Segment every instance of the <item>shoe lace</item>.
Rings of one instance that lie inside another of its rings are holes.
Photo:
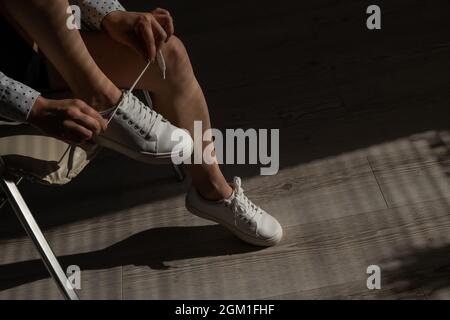
[[[137,130],[148,139],[154,126],[161,121],[167,121],[162,116],[140,101],[137,97],[132,94],[132,92],[152,62],[148,61],[137,78],[128,91],[124,92],[123,100],[124,98],[133,103],[126,103],[129,107],[123,111],[131,116],[130,117],[129,124],[134,126],[136,130]],[[157,54],[157,61],[162,73],[163,80],[166,78],[166,65],[161,50],[159,50]],[[117,106],[110,117],[108,123],[113,119],[115,114],[120,111],[118,106]]]
[[[240,219],[249,224],[251,224],[253,219],[258,215],[262,214],[262,209],[256,205],[244,194],[244,190],[241,184],[241,180],[239,177],[235,177],[233,182],[234,184],[234,197],[229,200],[225,200],[226,205],[230,206],[234,213],[236,218]]]
[[[135,129],[140,131],[140,133],[146,137],[149,137],[155,125],[164,119],[161,115],[143,103],[135,96],[129,92],[126,92],[124,98],[128,100],[125,104],[127,107],[123,109],[123,114],[129,116],[129,125],[133,125]]]

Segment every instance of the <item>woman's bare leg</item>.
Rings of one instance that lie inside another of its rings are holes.
[[[66,10],[69,5],[68,0],[30,0],[26,1],[8,0],[2,0],[2,10],[6,11],[9,17],[32,39],[37,43],[40,49],[51,62],[64,79],[76,98],[81,99],[99,111],[111,107],[120,99],[121,91],[105,76],[89,53],[78,30],[69,30],[66,25],[67,14]]]
[[[82,99],[97,110],[101,110],[111,107],[120,99],[121,93],[118,87],[126,88],[130,86],[143,67],[144,61],[131,50],[111,40],[105,33],[97,32],[88,33],[82,38],[78,30],[69,30],[66,25],[68,0],[36,0],[22,1],[10,0],[2,0],[3,8],[12,20],[34,40],[56,71],[51,72],[51,83],[57,87],[68,86],[76,98]],[[193,132],[194,119],[202,121],[204,130],[210,127],[207,105],[200,87],[194,76],[188,55],[180,41],[174,37],[164,46],[163,50],[168,68],[166,81],[162,80],[159,70],[154,65],[145,75],[138,87],[152,91],[157,109],[176,125]],[[217,165],[190,165],[194,184],[203,196],[210,199],[219,199],[231,195],[231,190]],[[56,75],[60,75],[59,81]]]
[[[162,79],[161,72],[157,65],[152,65],[144,75],[137,88],[151,91],[155,105],[155,109],[162,114],[178,127],[187,129],[193,136],[194,121],[202,121],[203,131],[211,127],[207,104],[201,88],[196,79],[187,52],[179,39],[173,36],[164,46],[162,50],[167,67],[166,80]],[[129,88],[143,68],[144,62],[134,51],[112,40],[105,32],[82,32],[82,36],[89,51],[103,72],[120,88]],[[222,199],[230,196],[232,190],[226,181],[218,165],[198,164],[188,166],[195,186],[206,199]],[[51,81],[55,86],[62,84],[56,73],[51,71],[50,75]],[[204,142],[202,147],[205,148],[210,142]]]

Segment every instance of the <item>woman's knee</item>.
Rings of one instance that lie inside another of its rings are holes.
[[[163,54],[167,69],[167,74],[172,75],[176,77],[184,76],[188,76],[192,74],[192,68],[188,54],[184,45],[180,39],[175,36],[172,36],[167,43],[165,43],[162,49]]]

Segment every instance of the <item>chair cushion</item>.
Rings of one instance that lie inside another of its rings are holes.
[[[0,155],[5,163],[8,173],[24,177],[40,183],[56,185],[62,185],[69,182],[78,175],[95,156],[99,152],[100,146],[93,144],[85,144],[82,146],[72,146],[62,141],[44,135],[36,129],[26,124],[22,124],[7,122],[0,122]]]

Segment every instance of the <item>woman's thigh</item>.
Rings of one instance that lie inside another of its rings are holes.
[[[89,52],[97,64],[106,76],[119,88],[126,89],[132,85],[146,64],[145,60],[132,49],[113,40],[104,32],[100,31],[81,31],[82,37],[87,47]],[[137,89],[154,90],[158,90],[162,85],[162,74],[157,64],[152,64],[136,87]],[[57,90],[62,90],[67,89],[66,83],[50,62],[46,61],[50,86],[50,89]]]
[[[173,35],[163,47],[162,51],[167,67],[167,78],[163,79],[162,72],[157,63],[152,64],[147,70],[135,88],[139,89],[151,91],[155,109],[174,124],[192,131],[194,120],[202,120],[205,127],[209,127],[209,115],[202,91],[194,75],[188,54],[182,42]],[[109,79],[118,87],[122,89],[129,89],[142,71],[146,63],[144,59],[132,49],[113,40],[104,32],[94,31],[82,32],[82,36],[89,51],[96,63]],[[67,85],[55,69],[48,62],[48,71],[50,87],[54,90],[67,89]]]

